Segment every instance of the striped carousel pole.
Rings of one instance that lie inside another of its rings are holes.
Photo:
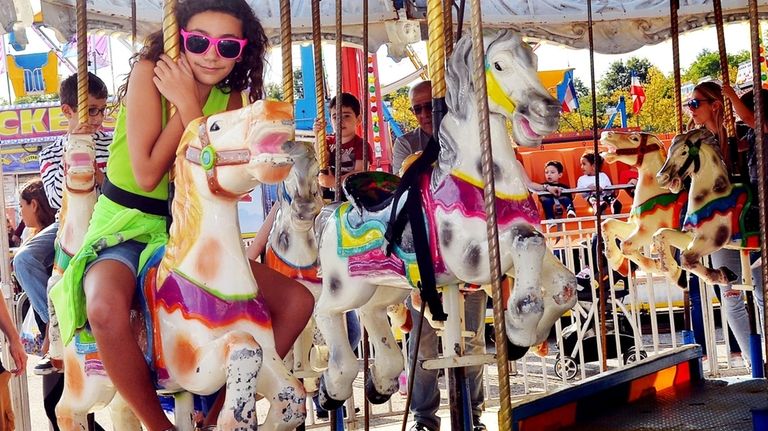
[[[487,233],[489,244],[489,256],[491,272],[495,338],[497,349],[497,361],[499,380],[499,390],[500,408],[498,416],[498,429],[512,430],[512,423],[508,360],[507,351],[503,346],[507,345],[501,287],[501,266],[500,262],[498,230],[495,206],[495,182],[493,168],[492,149],[490,137],[489,109],[487,95],[483,39],[482,14],[480,0],[471,0],[471,27],[472,49],[473,79],[475,86],[482,153],[482,173],[484,184],[484,195],[485,209],[487,216]]]
[[[363,170],[367,171],[369,164],[368,138],[369,136],[370,119],[369,112],[370,108],[369,103],[369,63],[368,59],[370,54],[368,37],[369,31],[369,0],[363,0],[363,27],[362,31],[363,41],[363,75],[362,106],[364,106],[366,111],[363,116],[363,149],[362,147]],[[363,326],[363,373],[364,387],[367,387],[370,376],[368,372],[370,365],[370,349],[368,331]],[[370,426],[371,404],[367,397],[364,397],[364,431],[370,431]]]
[[[678,18],[679,0],[670,0],[670,28],[672,44],[673,57],[674,91],[676,133],[679,134],[683,133],[683,121],[681,87],[680,52],[679,51],[679,22]],[[684,316],[683,343],[687,344],[695,342],[691,316],[691,306],[689,288],[683,292]]]
[[[177,0],[165,0],[164,4],[162,25],[163,27],[163,40],[165,53],[174,60],[178,59],[180,55],[179,36],[179,28],[175,13],[178,2]],[[175,107],[168,103],[168,114],[167,118],[171,118],[176,111]]]
[[[294,85],[292,55],[292,40],[291,17],[291,7],[290,0],[280,0],[281,43],[282,67],[283,101],[293,105],[294,103]]]
[[[179,33],[179,27],[176,18],[176,11],[179,0],[165,0],[163,8],[163,19],[162,24],[164,51],[172,60],[176,61],[180,56]],[[192,394],[185,392],[173,393],[175,402],[174,413],[176,420],[176,431],[193,431],[193,425],[192,421],[184,420],[179,420],[182,418],[190,418],[194,413],[194,403]],[[176,112],[176,107],[169,103],[167,107],[167,118],[171,118]],[[173,168],[169,173],[169,188],[173,188]],[[172,196],[172,191],[169,191],[169,195]]]
[[[320,8],[320,0],[311,0],[312,32],[314,69],[315,77],[315,90],[317,118],[323,126],[316,134],[316,142],[320,143],[317,149],[317,154],[319,165],[321,171],[327,171],[328,167],[328,159],[327,148],[325,144],[326,140],[325,119],[325,92],[323,74],[322,51]]]
[[[750,26],[754,105],[754,112],[755,122],[754,126],[758,173],[758,196],[760,220],[760,248],[762,280],[768,280],[768,239],[768,186],[765,181],[768,174],[768,154],[764,146],[765,138],[763,121],[765,113],[763,95],[761,91],[763,87],[760,57],[760,28],[758,18],[757,0],[748,0],[750,17],[749,22]],[[765,298],[766,287],[765,282],[760,286],[755,286],[755,289],[762,289]],[[768,375],[768,366],[764,363],[762,376]],[[763,334],[767,334],[768,325],[764,320]],[[750,348],[762,354],[758,346],[755,350],[751,344]],[[756,366],[753,360],[753,377]],[[764,302],[763,308],[765,316],[766,305]],[[759,334],[755,341],[760,343]],[[768,336],[765,340],[768,346]]]

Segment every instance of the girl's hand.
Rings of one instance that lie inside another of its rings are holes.
[[[191,68],[183,55],[175,62],[168,56],[163,53],[157,62],[154,69],[155,76],[153,80],[159,92],[171,103],[181,110],[186,109],[200,109],[200,99],[198,92],[195,78]]]
[[[27,355],[20,340],[17,336],[15,339],[9,342],[10,352],[12,358],[15,364],[16,368],[9,371],[14,375],[17,376],[21,375],[26,372]]]
[[[737,100],[738,100],[738,97],[735,91],[730,85],[724,84],[723,84],[722,88],[722,92],[725,97],[732,101]]]

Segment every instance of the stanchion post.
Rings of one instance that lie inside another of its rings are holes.
[[[498,228],[495,207],[495,184],[493,168],[492,149],[490,139],[490,128],[485,69],[481,0],[471,0],[471,23],[473,80],[475,84],[475,95],[479,120],[482,155],[481,160],[484,185],[484,200],[487,219],[487,233],[489,244],[489,256],[491,273],[495,337],[497,349],[497,361],[499,380],[499,392],[500,408],[498,418],[498,429],[503,430],[512,430],[512,416],[507,349],[503,347],[507,345],[501,289],[501,267],[499,249]]]

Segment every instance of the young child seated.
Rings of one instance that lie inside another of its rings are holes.
[[[545,172],[545,183],[543,187],[550,194],[540,194],[539,196],[545,215],[545,219],[562,218],[565,212],[571,217],[575,216],[573,205],[572,197],[570,193],[562,193],[562,189],[566,189],[570,187],[560,181],[564,173],[564,169],[561,162],[554,160],[550,160],[545,165],[544,174]]]
[[[581,167],[584,174],[577,179],[577,188],[588,189],[594,190],[596,187],[597,172],[603,161],[601,156],[591,151],[586,151],[581,158]],[[600,206],[604,211],[610,204],[612,207],[612,211],[615,215],[621,211],[621,203],[617,200],[614,192],[606,191],[601,192]],[[598,201],[596,192],[583,192],[582,194],[592,206],[594,212],[597,212],[597,207]],[[600,186],[604,187],[612,185],[612,183],[608,176],[603,172],[599,172],[599,178]]]
[[[341,95],[333,98],[330,103],[330,113],[332,125],[335,135],[327,136],[325,143],[316,142],[317,155],[324,151],[328,156],[328,171],[320,173],[318,177],[319,184],[323,187],[324,199],[335,199],[333,190],[336,182],[335,169],[336,141],[339,135],[341,140],[341,158],[340,175],[345,175],[363,170],[363,139],[357,135],[357,128],[362,122],[360,101],[353,95],[349,93],[342,93]],[[323,120],[317,119],[314,125],[314,130],[316,134],[324,125]],[[341,115],[341,133],[335,130],[337,126],[337,115]]]

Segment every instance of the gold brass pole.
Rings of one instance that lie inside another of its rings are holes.
[[[506,347],[507,341],[501,287],[501,279],[502,275],[500,262],[498,230],[495,208],[495,182],[493,168],[492,148],[490,138],[489,108],[488,104],[484,54],[481,0],[471,0],[471,24],[473,80],[475,84],[475,95],[477,106],[482,154],[481,160],[484,185],[484,200],[487,217],[487,233],[489,245],[489,255],[491,274],[495,338],[497,349],[497,361],[499,380],[499,392],[500,408],[498,416],[498,425],[500,430],[512,430],[512,424],[509,373],[509,366]]]
[[[80,124],[86,124],[88,121],[88,111],[87,107],[88,95],[88,68],[87,35],[87,17],[86,0],[77,0],[76,4],[77,36],[77,44],[78,62],[77,66],[78,80],[78,119]]]
[[[280,0],[281,34],[281,38],[283,82],[283,101],[293,105],[294,103],[294,80],[293,75],[292,52],[291,12],[290,0]]]
[[[312,0],[311,6],[312,20],[312,33],[314,61],[315,84],[317,119],[324,125],[317,133],[316,140],[319,144],[317,150],[318,161],[321,171],[328,168],[328,160],[327,148],[325,144],[326,140],[325,121],[325,96],[322,57],[320,8],[319,6],[320,0]]]

